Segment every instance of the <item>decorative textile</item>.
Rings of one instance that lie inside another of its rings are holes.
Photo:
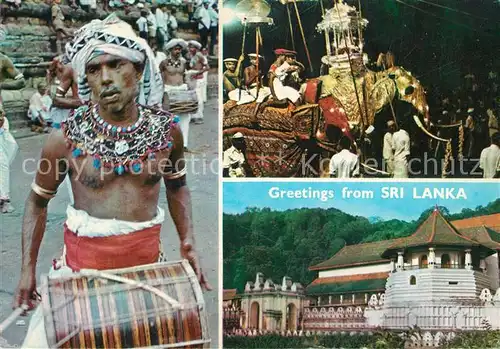
[[[125,22],[119,19],[115,14],[112,14],[104,20],[94,20],[77,31],[73,40],[66,45],[66,56],[72,63],[73,68],[78,76],[78,89],[80,98],[85,101],[89,101],[91,92],[88,85],[85,72],[85,64],[97,53],[106,53],[116,55],[132,62],[142,62],[145,64],[142,77],[139,83],[139,90],[138,103],[143,105],[154,106],[160,106],[163,96],[163,85],[161,76],[158,65],[155,60],[154,54],[145,40],[137,36],[132,27]]]
[[[92,237],[80,236],[71,230],[65,224],[64,231],[64,241],[66,252],[66,265],[76,272],[82,269],[94,269],[101,270],[125,268],[140,265],[153,263],[157,261],[159,256],[160,237],[161,225],[157,225],[127,234],[93,238]],[[123,251],[133,251],[133,254],[124,254]]]
[[[294,120],[290,111],[286,108],[282,108],[266,107],[261,113],[257,114],[257,119],[261,128],[262,129],[289,132],[294,132]],[[224,104],[224,112],[223,125],[224,129],[235,127],[252,127],[253,116],[257,105],[255,102],[239,105],[234,101],[229,101]]]
[[[342,105],[337,99],[332,96],[328,96],[319,100],[319,105],[323,113],[325,120],[325,125],[332,125],[338,127],[342,132],[344,134],[352,140],[354,140],[350,132],[350,126],[348,121],[348,117],[345,110]]]
[[[89,153],[94,159],[94,167],[98,169],[102,166],[113,167],[116,174],[120,175],[127,171],[134,173],[140,172],[144,161],[149,158],[154,158],[156,153],[173,146],[170,131],[172,123],[178,123],[178,118],[163,110],[149,108],[138,105],[139,111],[139,118],[134,124],[125,128],[114,126],[103,120],[98,113],[98,105],[90,104],[78,108],[62,125],[63,132],[75,158]]]
[[[245,137],[245,143],[246,147],[245,152],[247,162],[252,171],[252,174],[246,174],[247,177],[251,176],[258,177],[301,177],[305,176],[303,164],[307,163],[307,150],[298,143],[293,132],[283,132],[267,130],[254,130],[243,128],[232,128],[223,132],[231,135],[236,132],[242,132]]]

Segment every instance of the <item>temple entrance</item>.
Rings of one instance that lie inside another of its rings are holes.
[[[293,303],[289,303],[287,307],[286,326],[287,330],[294,331],[297,329],[297,308]]]
[[[423,255],[422,257],[421,255],[419,262],[419,266],[421,269],[426,268],[428,268],[428,260],[427,255]]]
[[[441,257],[441,268],[451,268],[451,260],[449,255],[447,254],[443,254]]]
[[[260,310],[259,303],[257,302],[253,302],[251,306],[250,313],[250,315],[249,328],[254,329],[259,329],[260,321]]]

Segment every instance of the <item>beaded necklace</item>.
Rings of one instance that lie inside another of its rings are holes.
[[[181,55],[176,59],[173,58],[172,55],[169,55],[167,58],[167,66],[171,66],[175,68],[178,68],[182,66],[182,57]]]
[[[90,103],[75,110],[72,116],[63,123],[62,127],[67,144],[72,150],[72,154],[74,158],[86,155],[91,155],[93,159],[93,165],[97,170],[102,167],[113,168],[115,173],[120,175],[126,172],[139,173],[142,168],[146,159],[154,160],[158,152],[172,147],[172,140],[170,132],[172,123],[178,123],[178,117],[159,109],[154,109],[138,105],[139,118],[134,124],[127,126],[116,126],[105,121],[99,114],[98,105]]]

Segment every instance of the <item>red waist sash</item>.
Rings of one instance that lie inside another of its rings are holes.
[[[94,269],[101,270],[125,268],[158,262],[159,254],[161,225],[158,225],[131,233],[123,235],[117,235],[101,237],[80,237],[70,230],[65,223],[64,228],[64,240],[66,248],[66,263],[73,271],[77,272],[81,269]]]

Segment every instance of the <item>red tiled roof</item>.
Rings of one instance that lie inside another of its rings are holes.
[[[364,274],[358,275],[342,276],[322,278],[318,278],[309,285],[307,287],[307,295],[341,294],[358,293],[372,291],[380,291],[385,290],[386,281],[388,277],[389,273],[385,272],[380,273]]]
[[[238,289],[224,289],[223,292],[223,301],[231,300],[235,298],[236,298],[237,290]]]
[[[449,223],[439,210],[435,209],[432,213],[417,229],[415,233],[401,241],[394,242],[382,255],[383,257],[387,258],[397,250],[404,249],[410,247],[425,246],[429,245],[438,246],[453,246],[476,247],[481,247],[483,244],[479,241],[471,239],[463,235],[459,234],[457,230]],[[493,253],[486,245],[482,248],[490,251],[488,252]]]
[[[417,230],[413,235],[407,238],[402,238],[345,246],[333,256],[329,259],[318,264],[311,266],[308,270],[324,270],[373,264],[385,263],[389,260],[381,256],[390,246],[399,245],[406,242],[410,238],[418,233],[422,244],[428,244],[431,242],[438,244],[471,246],[483,245],[490,249],[497,249],[497,241],[500,245],[500,214],[493,214],[448,222],[439,212],[439,217],[435,217],[433,213],[429,217]],[[426,227],[421,227],[428,221],[433,222],[435,219],[436,223]],[[480,227],[486,226],[484,230]],[[443,235],[441,231],[446,231]]]
[[[498,232],[500,232],[500,213],[495,214],[487,215],[458,220],[451,221],[451,223],[456,229],[461,230],[461,229],[485,226]]]
[[[333,256],[329,259],[316,265],[310,267],[309,270],[319,270],[340,268],[350,266],[384,263],[388,261],[380,256],[387,248],[391,244],[402,239],[394,239],[392,240],[388,240],[345,246]]]
[[[359,274],[340,276],[329,277],[319,278],[315,279],[310,285],[324,284],[337,283],[343,283],[357,281],[362,280],[383,279],[387,279],[390,273],[386,272],[377,272],[379,273],[363,274]]]

